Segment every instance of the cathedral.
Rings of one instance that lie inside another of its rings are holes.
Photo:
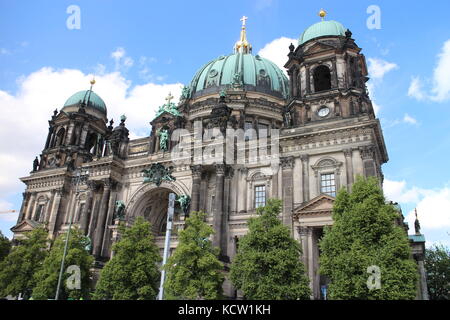
[[[343,187],[350,189],[357,176],[374,176],[383,181],[382,165],[389,160],[380,123],[375,114],[366,86],[369,77],[365,58],[350,31],[339,22],[325,19],[325,11],[320,11],[321,20],[303,31],[296,44],[279,50],[286,53],[285,72],[272,62],[258,55],[254,55],[246,34],[246,16],[242,18],[240,37],[234,46],[232,54],[217,57],[203,65],[183,89],[178,104],[170,93],[151,121],[151,132],[148,137],[130,140],[124,115],[118,124],[108,119],[107,104],[92,90],[96,80],[92,80],[90,89],[73,94],[50,118],[47,139],[43,143],[42,154],[34,160],[32,173],[20,179],[26,186],[17,223],[12,229],[16,240],[30,230],[44,224],[52,239],[68,230],[69,226],[77,226],[91,239],[91,248],[98,270],[113,256],[112,246],[120,237],[118,225],[131,223],[140,215],[151,223],[157,244],[162,250],[164,246],[169,194],[173,192],[177,196],[171,241],[171,251],[178,245],[177,232],[184,227],[185,218],[194,210],[208,213],[207,220],[215,231],[212,241],[220,250],[220,258],[227,268],[235,255],[239,240],[247,231],[247,221],[270,197],[283,200],[283,208],[280,218],[302,246],[304,263],[310,280],[313,298],[321,299],[328,280],[318,273],[319,243],[325,225],[332,225],[332,207],[337,191]],[[224,286],[226,296],[237,297],[234,289],[227,281]],[[418,258],[423,245],[418,234]]]

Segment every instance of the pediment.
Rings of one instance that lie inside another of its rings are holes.
[[[336,48],[330,45],[325,44],[320,42],[317,42],[306,50],[304,53],[304,55],[309,55],[322,52],[324,51],[335,50]]]
[[[12,227],[10,230],[15,233],[27,232],[31,231],[40,226],[41,226],[41,224],[37,222],[30,220],[26,219],[24,220],[18,224]]]
[[[309,215],[326,214],[332,215],[333,205],[336,198],[323,194],[319,196],[298,207],[294,211],[293,215],[296,219],[299,216]]]

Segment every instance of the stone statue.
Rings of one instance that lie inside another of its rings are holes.
[[[241,74],[242,73],[238,72],[233,75],[233,82],[232,80],[233,87],[240,87],[242,85]]]
[[[182,90],[181,99],[186,99],[190,98],[190,90],[188,86],[184,86]]]
[[[123,200],[119,200],[115,202],[115,207],[114,216],[113,220],[119,219],[120,220],[124,220],[125,216],[125,204]]]
[[[90,237],[86,236],[85,236],[83,240],[85,249],[86,251],[90,252],[92,248],[92,245]]]
[[[168,146],[169,134],[167,129],[162,129],[164,130],[159,130],[158,129],[157,134],[160,138],[159,145],[160,143],[160,149],[164,151],[166,151],[168,150]]]
[[[191,199],[189,195],[180,195],[182,196],[178,196],[177,201],[179,203],[182,210],[185,215],[187,215]]]
[[[39,166],[39,162],[38,157],[36,157],[33,162],[33,172],[37,171]]]

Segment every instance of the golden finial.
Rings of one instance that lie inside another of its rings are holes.
[[[90,82],[91,86],[90,89],[92,92],[92,88],[95,83],[96,83],[95,78],[95,76],[93,76],[92,80]]]
[[[246,34],[246,20],[249,18],[244,15],[240,20],[241,22],[242,20],[242,25],[240,37],[240,40],[236,42],[235,46],[234,47],[234,52],[237,53],[251,53],[252,48],[250,43],[247,41]]]
[[[320,10],[318,15],[321,17],[322,20],[322,22],[327,14],[327,12],[323,9]]]

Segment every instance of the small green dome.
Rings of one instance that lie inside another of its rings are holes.
[[[64,107],[66,107],[78,104],[84,101],[88,107],[91,107],[96,109],[101,112],[106,114],[106,112],[107,112],[105,103],[102,98],[101,98],[94,92],[90,90],[83,90],[85,91],[80,91],[74,94],[65,102]]]
[[[218,92],[229,87],[241,87],[245,90],[250,91],[256,91],[276,96],[280,98],[287,98],[289,94],[288,80],[284,73],[272,62],[258,55],[254,56],[249,53],[239,53],[239,52],[226,56],[222,56],[209,62],[198,71],[191,82],[189,88],[191,97],[196,97],[208,94]]]
[[[330,20],[331,21],[325,20],[312,25],[305,30],[299,39],[298,43],[300,45],[312,39],[324,36],[345,36],[346,30],[342,24],[336,21]]]

